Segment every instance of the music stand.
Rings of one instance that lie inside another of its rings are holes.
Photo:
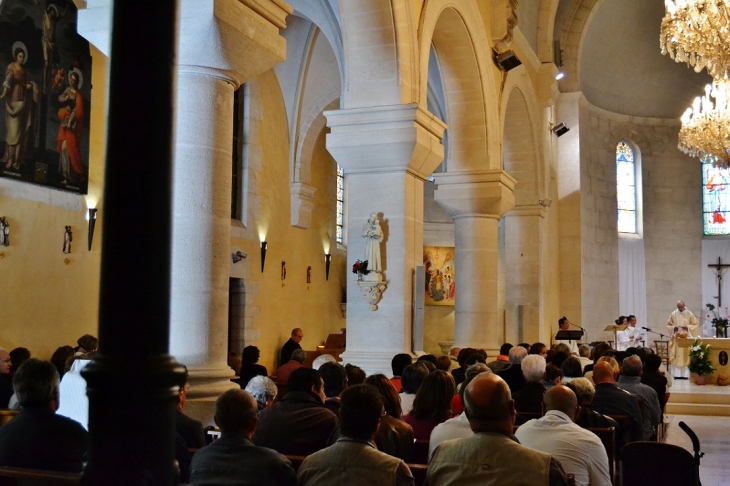
[[[617,332],[625,330],[628,326],[628,324],[619,325],[613,324],[614,325],[609,325],[603,330],[606,331],[612,331],[614,334],[614,350],[617,346]]]
[[[565,330],[563,331],[558,331],[555,337],[556,340],[571,341],[577,341],[581,339],[583,334],[583,330]]]

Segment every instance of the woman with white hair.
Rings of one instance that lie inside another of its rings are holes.
[[[278,389],[275,383],[268,377],[259,375],[250,379],[245,388],[245,391],[252,395],[257,402],[258,410],[259,412],[272,404],[278,393]]]

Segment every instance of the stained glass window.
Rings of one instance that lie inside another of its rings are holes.
[[[726,168],[715,166],[711,160],[705,159],[702,164],[703,176],[703,213],[704,235],[730,235],[730,197],[728,185],[730,180],[730,171]]]
[[[619,233],[628,233],[637,234],[636,192],[636,170],[634,160],[634,152],[626,142],[620,141],[616,147],[617,194],[617,209],[618,213],[617,218]]]
[[[344,170],[337,164],[337,175],[336,177],[337,181],[336,204],[336,239],[338,243],[342,244],[344,240]]]

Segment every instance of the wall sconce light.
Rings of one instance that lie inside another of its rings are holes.
[[[549,208],[550,207],[552,203],[552,199],[546,198],[544,199],[540,199],[539,202],[540,205],[545,208]]]
[[[326,272],[326,280],[328,280],[329,276],[331,260],[331,254],[327,253],[326,255],[325,253]]]
[[[565,124],[561,122],[554,126],[551,125],[550,130],[558,137],[560,137],[569,131],[569,129]]]
[[[97,214],[97,208],[89,208],[88,211],[89,222],[88,225],[88,250],[91,250]]]
[[[243,259],[247,258],[247,254],[240,251],[236,251],[238,252],[232,254],[232,260],[233,264],[237,263]]]
[[[263,274],[264,270],[265,261],[267,249],[267,242],[262,240],[261,245],[261,271]]]

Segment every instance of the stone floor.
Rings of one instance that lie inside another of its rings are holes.
[[[678,423],[683,420],[696,434],[700,442],[700,450],[705,453],[700,463],[700,478],[703,486],[730,486],[730,417],[695,416],[685,415],[669,415],[667,431],[666,442],[682,447],[693,453],[692,444],[687,434],[679,428]]]

